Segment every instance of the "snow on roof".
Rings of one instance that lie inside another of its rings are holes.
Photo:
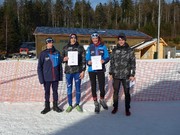
[[[144,48],[149,46],[153,44],[155,42],[157,42],[157,38],[155,38],[150,41],[145,42],[138,46],[139,47],[133,47],[137,50],[141,50],[144,49]]]

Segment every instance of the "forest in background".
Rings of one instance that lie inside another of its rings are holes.
[[[3,4],[0,5],[0,52],[8,50],[10,54],[11,53],[18,50],[21,43],[26,42],[34,41],[34,37],[33,33],[36,27],[40,26],[76,28],[87,28],[110,29],[137,30],[143,32],[153,37],[157,37],[158,29],[157,31],[158,23],[158,0],[107,0],[107,2],[102,4],[102,3],[97,4],[96,7],[92,7],[90,0],[75,0],[77,1],[69,0],[4,0]],[[160,36],[171,46],[175,46],[180,49],[180,0],[174,0],[170,3],[166,3],[165,0],[161,0],[161,25]]]

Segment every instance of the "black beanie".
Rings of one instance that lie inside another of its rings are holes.
[[[120,33],[118,36],[118,41],[120,37],[121,39],[126,41],[126,35],[124,33]]]

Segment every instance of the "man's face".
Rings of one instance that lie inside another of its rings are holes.
[[[121,38],[119,38],[118,42],[120,46],[123,46],[125,44],[125,40],[124,40]]]
[[[96,37],[92,38],[93,45],[94,44],[98,44],[99,39],[97,38],[99,37]]]
[[[70,38],[70,42],[73,46],[76,42],[76,36],[74,35],[73,34]]]
[[[52,48],[53,44],[53,42],[48,42],[47,45],[48,50],[50,48]]]

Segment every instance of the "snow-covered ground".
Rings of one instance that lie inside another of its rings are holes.
[[[132,114],[130,117],[125,116],[124,111],[124,101],[121,101],[119,111],[117,114],[113,115],[111,114],[112,106],[108,101],[109,109],[104,111],[102,107],[100,114],[94,114],[94,106],[92,100],[83,105],[84,112],[80,113],[75,109],[69,113],[64,112],[58,113],[51,111],[45,115],[40,114],[40,112],[43,108],[43,103],[10,103],[8,102],[0,103],[0,135],[180,135],[180,101],[162,102],[132,102],[131,106],[131,110]],[[66,109],[67,105],[63,106],[60,105],[61,108]]]

